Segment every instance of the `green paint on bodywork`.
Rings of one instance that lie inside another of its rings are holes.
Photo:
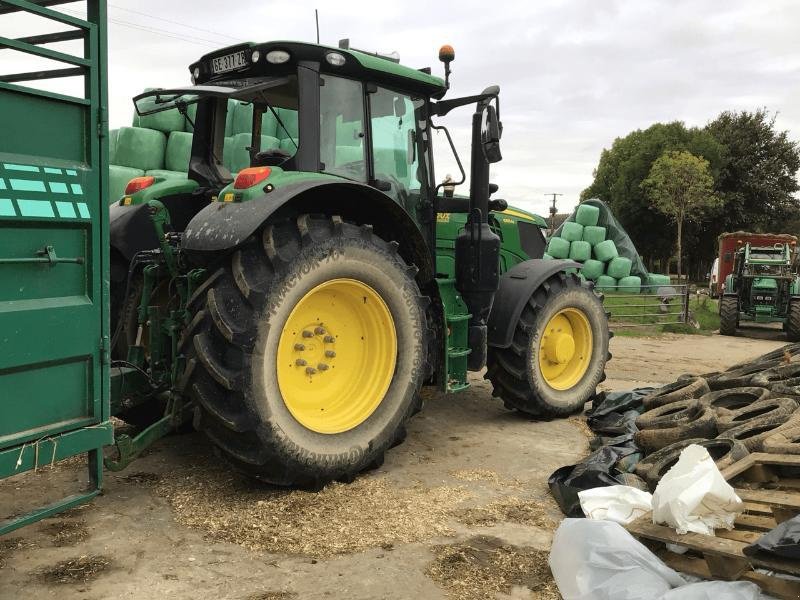
[[[441,87],[443,92],[445,89],[444,81],[440,78],[423,72],[377,56],[354,50],[346,50],[334,49],[338,52],[351,55],[364,67],[371,70],[389,74],[408,79],[418,81],[432,86]]]
[[[265,187],[269,185],[276,190],[281,187],[309,181],[316,181],[333,183],[351,181],[344,178],[329,174],[312,172],[285,171],[279,167],[270,167],[271,172],[268,178],[249,188],[243,189],[234,189],[234,182],[230,183],[218,193],[217,202],[226,203],[232,202],[236,203],[245,202],[261,199],[265,196]]]
[[[150,201],[173,195],[192,192],[199,187],[198,183],[192,180],[186,179],[168,179],[160,177],[156,177],[153,185],[131,195],[124,196],[119,202],[120,205],[134,205],[145,204]],[[126,202],[128,198],[131,202]]]

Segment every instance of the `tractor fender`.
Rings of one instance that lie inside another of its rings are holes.
[[[495,295],[488,321],[488,345],[493,347],[506,348],[511,345],[515,328],[525,305],[539,286],[548,278],[556,273],[569,268],[580,268],[581,264],[567,260],[549,260],[533,259],[519,263],[504,273],[501,277],[499,287]]]
[[[406,262],[413,263],[420,269],[419,275],[420,281],[431,281],[434,277],[432,253],[420,229],[403,207],[388,196],[364,184],[330,178],[313,178],[277,186],[258,198],[243,202],[213,202],[200,211],[189,223],[182,238],[182,248],[191,253],[216,254],[232,251],[247,240],[273,215],[291,216],[302,213],[337,215],[355,223],[372,225],[376,234],[388,241],[394,240],[400,243],[398,251]]]
[[[124,206],[117,203],[110,206],[109,211],[109,234],[111,247],[117,250],[129,263],[139,251],[157,248],[159,244],[155,229],[147,211],[147,204]]]

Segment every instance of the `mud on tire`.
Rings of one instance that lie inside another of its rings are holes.
[[[407,265],[397,252],[398,244],[379,239],[368,225],[359,227],[338,219],[303,216],[270,224],[232,255],[229,262],[214,272],[190,302],[194,315],[191,330],[183,342],[189,359],[183,385],[196,404],[195,426],[206,434],[221,455],[239,470],[266,482],[315,488],[331,480],[349,480],[364,469],[381,464],[384,452],[405,437],[405,423],[420,407],[420,388],[428,373],[428,329],[426,317],[427,298],[423,297],[415,280],[416,267]],[[339,278],[351,278],[371,287],[385,303],[396,325],[397,355],[393,378],[382,400],[363,422],[341,433],[320,433],[304,427],[289,411],[278,386],[277,344],[292,309],[302,297],[321,283]]]
[[[516,325],[511,345],[507,348],[488,348],[486,379],[490,380],[493,386],[493,395],[501,397],[507,407],[534,416],[564,416],[581,410],[596,391],[597,385],[605,379],[605,363],[611,357],[608,351],[609,335],[606,315],[603,309],[602,300],[589,287],[583,286],[576,275],[559,272],[550,277],[538,288],[525,306]],[[584,313],[590,324],[593,342],[588,368],[577,385],[565,390],[557,390],[547,384],[540,370],[538,356],[541,336],[551,318],[564,308],[577,308]]]

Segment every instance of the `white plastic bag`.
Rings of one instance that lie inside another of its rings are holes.
[[[742,501],[723,477],[706,449],[693,443],[682,451],[678,461],[661,479],[653,495],[653,523],[669,525],[681,534],[691,531],[700,534],[713,535],[716,528],[732,529],[735,518],[743,509]]]
[[[758,587],[754,583],[744,582],[712,581],[688,584],[683,577],[667,566],[654,554],[639,542],[618,523],[585,519],[565,519],[555,533],[549,559],[549,564],[559,590],[565,600],[760,600],[769,596],[762,596]]]
[[[634,538],[618,523],[585,519],[565,519],[555,533],[549,559],[550,568],[564,600],[655,600],[673,588],[685,584],[684,578],[668,567],[649,550]]]
[[[628,524],[650,511],[652,507],[652,495],[648,492],[643,491],[633,487],[621,485],[604,486],[578,492],[578,496],[583,513],[590,519],[613,521],[622,524]]]

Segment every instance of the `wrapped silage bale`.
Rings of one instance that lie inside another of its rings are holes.
[[[641,278],[637,276],[627,276],[618,280],[618,285],[619,291],[623,293],[638,294],[641,292]]]
[[[591,246],[587,241],[571,241],[570,247],[569,258],[579,262],[584,262],[591,258]]]
[[[144,170],[118,165],[111,164],[109,167],[108,204],[117,202],[123,197],[125,189],[130,180],[144,175]]]
[[[586,277],[580,272],[577,275],[581,282],[581,284],[585,284],[587,281]]]
[[[596,259],[606,263],[619,256],[619,253],[613,240],[606,240],[594,246],[594,254]]]
[[[583,226],[596,226],[598,222],[600,211],[598,207],[586,204],[580,204],[576,210],[575,217],[576,222]]]
[[[109,132],[109,148],[108,152],[109,156],[109,164],[116,164],[116,154],[118,142],[119,134],[119,129],[110,129]]]
[[[666,286],[671,284],[670,277],[667,275],[650,273],[647,277],[647,286]]]
[[[568,258],[570,249],[570,242],[565,239],[557,237],[551,237],[548,243],[547,253],[554,258],[563,259]]]
[[[585,277],[586,279],[594,281],[604,273],[604,263],[593,259],[588,259],[583,264],[581,272]]]
[[[627,277],[631,274],[632,261],[626,257],[618,256],[610,260],[606,269],[606,273],[610,276],[616,279],[620,279]]]
[[[124,166],[144,170],[163,169],[167,139],[164,133],[153,129],[130,127],[123,127],[119,129],[116,153],[116,165]]]
[[[583,226],[578,223],[568,221],[563,224],[560,234],[560,237],[569,242],[578,241],[582,240],[583,232]]]
[[[583,232],[583,240],[594,246],[598,244],[606,239],[606,228],[598,226],[585,226]]]
[[[553,256],[545,252],[542,257],[542,260],[553,260]]]
[[[606,275],[602,275],[597,278],[596,285],[596,289],[600,291],[615,291],[617,284],[617,280],[614,278]]]

